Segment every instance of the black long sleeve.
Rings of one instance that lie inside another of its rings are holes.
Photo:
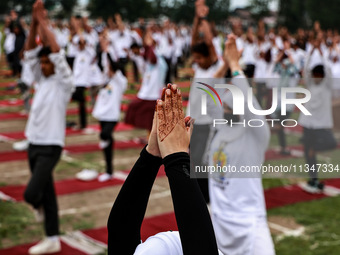
[[[141,243],[140,231],[152,187],[162,162],[161,158],[153,156],[147,152],[145,147],[141,152],[139,158],[132,169],[128,177],[122,187],[111,210],[107,225],[108,231],[108,254],[111,255],[115,254],[120,255],[129,254],[133,254],[136,248]]]
[[[183,152],[182,152],[169,155],[162,160],[165,167],[165,171],[169,181],[174,208],[177,223],[179,231],[184,255],[207,255],[205,254],[213,255],[218,254],[217,244],[210,216],[203,196],[200,190],[196,179],[190,178],[190,159],[188,154]]]

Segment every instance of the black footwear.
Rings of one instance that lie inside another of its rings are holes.
[[[324,187],[324,183],[320,182],[317,180],[309,180],[307,183],[307,185],[303,187],[304,190],[309,193],[314,194],[319,194],[323,193]]]
[[[290,156],[291,154],[292,153],[288,150],[281,150],[280,153],[281,155],[286,156]]]

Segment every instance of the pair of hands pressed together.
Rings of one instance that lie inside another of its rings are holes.
[[[32,13],[32,20],[33,24],[37,25],[38,24],[42,23],[42,22],[46,21],[47,13],[46,8],[45,10],[44,5],[42,1],[43,0],[38,0],[34,3]]]
[[[178,85],[169,85],[163,89],[161,100],[157,100],[156,110],[154,115],[153,124],[148,143],[146,149],[151,155],[164,158],[169,155],[178,152],[188,152],[189,143],[193,127],[193,120],[189,117],[184,118],[181,93],[177,86]]]

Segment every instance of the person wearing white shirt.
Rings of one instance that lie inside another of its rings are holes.
[[[275,251],[267,222],[264,194],[262,184],[261,173],[245,173],[237,172],[219,171],[211,174],[209,181],[209,185],[211,212],[212,220],[216,236],[218,247],[224,254],[261,255],[274,255]],[[220,93],[223,104],[223,109],[216,111],[212,106],[208,112],[213,118],[229,120],[227,125],[219,125],[214,128],[216,133],[209,147],[209,166],[231,167],[240,170],[244,167],[250,167],[259,166],[264,163],[265,156],[265,152],[268,146],[270,138],[270,130],[267,124],[264,116],[259,116],[251,113],[247,106],[247,99],[245,99],[244,106],[245,111],[244,115],[233,115],[233,97],[231,91],[224,91]],[[225,58],[232,72],[234,77],[231,82],[241,90],[244,95],[247,95],[249,86],[247,79],[242,72],[239,63],[239,54],[236,44],[234,35],[229,35],[226,43],[225,54]],[[254,118],[261,119],[264,124],[262,127],[252,127],[244,125],[236,125],[236,123],[242,123]],[[255,109],[261,109],[254,95],[252,95],[253,104]],[[235,125],[229,125],[232,120]],[[219,77],[224,77],[223,72]]]
[[[223,61],[219,60],[213,43],[213,36],[210,25],[204,17],[208,14],[208,10],[204,5],[202,6],[196,7],[196,14],[194,19],[192,39],[192,56],[195,63],[193,67],[195,72],[194,79],[191,85],[188,106],[186,114],[187,116],[191,116],[196,119],[190,149],[190,153],[193,166],[201,166],[205,165],[204,158],[210,130],[210,124],[212,123],[212,119],[208,116],[201,116],[201,99],[204,92],[196,88],[199,82],[209,83],[223,63]],[[209,203],[208,179],[207,175],[202,174],[198,180],[198,183],[202,192],[206,202]],[[201,38],[200,34],[205,36]]]
[[[322,151],[336,148],[336,141],[332,132],[333,125],[332,106],[332,73],[327,60],[325,58],[320,47],[317,44],[308,55],[304,71],[305,84],[311,95],[311,99],[303,106],[312,114],[307,116],[302,113],[301,112],[298,121],[303,128],[303,138],[305,158],[309,171],[309,176],[310,178],[305,189],[307,192],[314,193],[322,193],[324,188],[324,184],[318,180],[316,151]],[[318,61],[314,57],[314,63],[312,57],[320,53]]]
[[[12,28],[11,29],[11,24],[12,22],[10,17],[6,15],[5,19],[4,34],[5,34],[4,45],[3,45],[6,56],[7,63],[12,69],[14,59],[15,43],[15,35]]]
[[[44,15],[45,11],[43,4],[41,0],[37,0],[33,7],[31,28],[26,48],[25,59],[28,62],[36,82],[35,87],[35,93],[32,106],[25,131],[25,135],[29,142],[28,154],[29,164],[32,175],[24,193],[24,200],[34,207],[37,221],[43,221],[45,230],[46,238],[29,249],[28,253],[34,255],[59,252],[61,249],[59,238],[59,228],[58,209],[52,174],[53,170],[60,158],[65,137],[66,115],[67,105],[70,99],[73,90],[72,73],[66,61],[65,55],[60,49],[55,39],[53,32],[49,30],[47,20]],[[50,46],[45,48],[37,47],[35,39],[39,28],[41,37],[43,43]]]
[[[145,71],[145,61],[141,53],[141,47],[139,44],[135,43],[133,43],[130,48],[129,55],[129,57],[133,64],[134,75],[134,79],[136,83],[139,82],[139,75],[143,75]]]
[[[79,110],[79,121],[80,129],[85,129],[87,125],[87,121],[86,102],[85,93],[86,89],[90,86],[91,79],[90,74],[91,76],[91,66],[96,54],[94,50],[91,46],[87,46],[86,40],[81,36],[78,43],[78,51],[74,60],[73,67],[73,74],[74,82],[76,89],[73,95],[72,94],[72,99],[78,102]]]
[[[118,56],[118,61],[121,66],[121,70],[124,76],[126,76],[126,66],[128,62],[128,50],[129,50],[132,43],[132,38],[130,30],[126,27],[122,20],[121,16],[119,14],[115,14],[115,18],[117,25],[118,29],[113,33],[112,34],[111,42],[114,44],[115,49]]]
[[[256,87],[256,97],[261,107],[263,105],[262,101],[266,94],[266,83],[268,63],[266,60],[266,56],[267,52],[270,48],[270,46],[269,42],[265,40],[265,36],[264,32],[259,31],[257,36],[256,51],[255,49],[256,59],[256,66],[254,74],[254,80]]]
[[[295,51],[291,48],[291,44],[289,40],[283,40],[284,49],[279,51],[279,53],[275,61],[276,62],[275,66],[274,71],[279,77],[277,81],[279,100],[278,105],[281,105],[281,92],[282,88],[291,87],[297,87],[299,80],[299,71],[296,64],[294,57]],[[286,115],[281,115],[281,109],[278,108],[272,115],[273,119],[278,119],[281,121],[275,124],[275,126],[277,131],[280,148],[280,155],[290,155],[290,151],[286,149],[286,145],[287,147],[285,130],[283,126],[279,124],[285,119],[289,118],[294,109],[294,105],[288,105]],[[295,93],[288,93],[287,98],[291,99],[295,99]]]
[[[57,42],[61,49],[65,49],[67,45],[68,41],[69,33],[68,29],[64,27],[61,20],[59,20],[55,23],[53,23],[53,31],[56,37]]]
[[[181,34],[179,29],[177,28],[176,32],[175,45],[175,52],[172,59],[174,70],[174,76],[177,80],[178,76],[178,66],[182,64],[183,64],[183,54],[185,46],[185,43],[184,38]]]
[[[172,65],[171,61],[175,50],[175,46],[169,30],[163,30],[163,32],[158,34],[158,41],[157,54],[158,54],[163,57],[166,62],[167,66],[167,71],[165,81],[166,84],[171,82]]]
[[[167,69],[167,66],[164,59],[160,56],[155,53],[155,42],[152,37],[150,29],[148,30],[144,38],[144,48],[145,70],[143,77],[142,84],[140,89],[137,95],[137,99],[131,102],[127,111],[125,119],[125,122],[136,127],[146,129],[151,132],[154,106],[157,100],[161,95],[162,89],[165,85],[165,77]]]
[[[245,66],[244,72],[248,79],[249,78],[253,78],[255,73],[256,63],[256,51],[255,36],[253,32],[252,28],[249,28],[246,36],[246,40],[244,41],[242,55],[242,60]]]
[[[113,61],[108,53],[103,52],[102,62],[103,61],[104,72],[108,74],[109,82],[99,90],[98,96],[92,113],[93,117],[99,120],[101,129],[99,146],[103,151],[106,164],[106,172],[98,177],[99,182],[104,182],[112,179],[113,169],[113,151],[114,141],[112,133],[120,118],[121,109],[120,108],[123,94],[127,87],[127,80],[120,70],[118,64]]]
[[[79,38],[80,30],[79,26],[78,21],[75,17],[71,17],[70,20],[69,25],[70,23],[69,29],[70,27],[67,45],[67,61],[72,70],[75,57],[77,53],[78,49]]]

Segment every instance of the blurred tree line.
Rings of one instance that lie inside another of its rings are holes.
[[[35,1],[36,0],[0,0],[0,13],[8,13],[10,10],[14,9],[21,15],[25,15],[31,13],[32,7]],[[65,17],[69,17],[72,13],[73,9],[77,2],[77,0],[44,0],[44,4],[47,10],[51,10],[53,9],[58,5],[61,7],[62,11],[60,14]]]
[[[340,22],[340,0],[327,0],[323,1],[317,0],[279,0],[279,15],[278,24],[281,25],[287,26],[289,30],[294,31],[298,28],[311,28],[313,21],[319,21],[323,29],[331,28],[334,29],[338,29]]]
[[[311,27],[313,21],[319,20],[323,28],[336,28],[340,22],[340,0],[326,0],[322,2],[319,0],[249,0],[249,6],[246,8],[251,11],[254,19],[257,20],[269,14],[269,4],[273,1],[278,1],[278,25],[288,26],[289,30],[294,31],[300,27],[306,28]],[[131,21],[136,21],[139,17],[152,18],[156,18],[160,16],[166,16],[177,22],[184,22],[190,24],[194,18],[195,0],[89,0],[87,8],[93,18],[101,16],[104,18],[111,16],[115,13],[120,13],[124,19]],[[230,0],[206,0],[206,4],[210,7],[209,19],[214,20],[217,24],[228,19],[229,12]],[[35,0],[0,0],[0,13],[4,13],[14,8],[18,9],[21,16],[30,13],[33,4]],[[46,8],[50,10],[54,9],[58,4],[61,9],[60,16],[67,18],[71,15],[74,7],[77,3],[77,0],[44,0]]]
[[[100,16],[106,18],[113,15],[113,13],[117,12],[121,13],[124,19],[131,21],[136,21],[139,17],[152,18],[156,18],[161,15],[169,17],[172,21],[179,22],[192,23],[194,17],[195,7],[195,0],[174,0],[170,1],[160,0],[108,0],[90,0],[88,7],[88,9],[93,17]],[[230,0],[205,0],[210,9],[209,17],[217,22],[220,22],[227,19],[229,11],[229,6]]]

